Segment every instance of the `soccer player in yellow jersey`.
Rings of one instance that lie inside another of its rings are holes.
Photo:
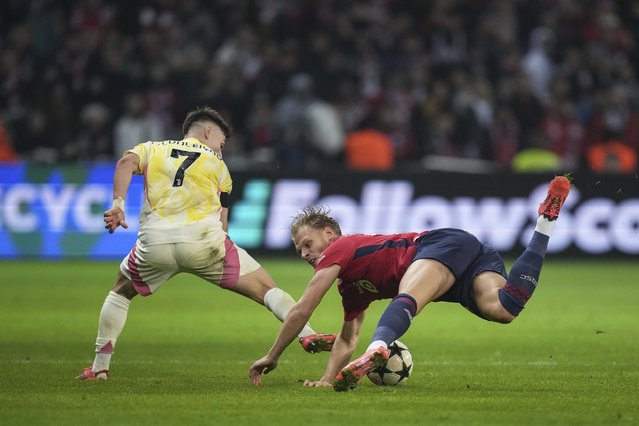
[[[243,249],[235,245],[227,235],[229,198],[232,187],[231,177],[220,153],[231,133],[230,127],[216,111],[209,107],[198,107],[188,113],[183,125],[184,139],[142,143],[127,151],[116,165],[113,183],[113,206],[104,213],[105,228],[112,234],[119,227],[128,228],[125,218],[125,199],[133,174],[144,175],[145,198],[140,217],[140,227],[136,244],[122,262],[115,283],[106,298],[100,313],[94,362],[76,378],[82,380],[107,380],[109,372],[109,365],[116,341],[124,326],[131,300],[137,295],[147,296],[156,292],[168,279],[181,272],[189,273],[254,300],[269,309],[282,322],[295,302],[290,295],[278,288],[268,273]],[[307,324],[298,337],[305,351],[314,352],[331,349],[335,335],[317,334]]]

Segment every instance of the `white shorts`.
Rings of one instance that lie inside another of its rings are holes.
[[[195,275],[223,288],[235,288],[239,277],[257,270],[261,266],[247,252],[233,243],[227,235],[223,234],[225,238],[219,238],[205,242],[189,243],[168,243],[145,246],[138,240],[133,248],[120,264],[120,270],[127,278],[131,280],[136,291],[142,296],[146,296],[156,292],[166,281],[178,273],[185,272]]]

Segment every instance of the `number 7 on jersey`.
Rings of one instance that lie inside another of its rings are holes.
[[[193,152],[180,150],[176,149],[172,149],[171,154],[171,158],[179,158],[181,155],[186,157],[177,170],[174,179],[172,187],[178,187],[182,186],[186,169],[191,166],[196,159],[200,157],[201,153],[197,152]]]

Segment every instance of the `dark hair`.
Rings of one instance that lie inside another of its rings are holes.
[[[341,230],[339,225],[336,220],[329,216],[330,209],[323,207],[310,205],[303,208],[294,218],[290,227],[291,237],[294,238],[298,231],[303,226],[309,226],[316,229],[322,229],[330,226],[337,235],[341,235]]]
[[[227,139],[230,137],[232,131],[231,127],[216,110],[208,106],[198,106],[187,113],[185,120],[182,127],[183,133],[185,135],[187,134],[194,123],[205,122],[213,122],[219,127]]]

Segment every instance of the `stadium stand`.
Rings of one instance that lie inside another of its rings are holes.
[[[587,151],[611,138],[636,153],[639,146],[638,119],[639,7],[630,0],[499,0],[369,1],[347,0],[304,1],[104,0],[56,1],[52,0],[6,1],[0,7],[0,116],[19,159],[47,163],[112,160],[121,154],[116,147],[116,124],[126,117],[131,133],[144,135],[143,122],[160,123],[162,135],[180,137],[179,120],[193,104],[213,104],[233,124],[236,134],[225,155],[230,165],[291,168],[345,167],[344,142],[338,139],[364,127],[385,133],[392,142],[395,167],[423,167],[425,157],[436,156],[492,162],[497,169],[510,170],[516,153],[540,145],[560,157],[562,167],[588,168]],[[315,140],[323,120],[329,120],[331,142],[326,150]],[[132,93],[143,101],[136,117],[126,107]],[[305,78],[304,95],[292,94],[302,74]]]

